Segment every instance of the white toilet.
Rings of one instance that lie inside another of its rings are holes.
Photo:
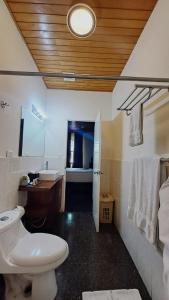
[[[64,240],[56,236],[48,234],[40,233],[30,234],[24,227],[21,221],[21,218],[24,213],[24,207],[18,206],[17,208],[10,211],[6,211],[0,214],[0,274],[25,274],[28,279],[31,279],[32,285],[32,289],[31,300],[53,300],[57,293],[57,287],[55,275],[55,269],[63,263],[67,257],[69,252],[68,245]]]

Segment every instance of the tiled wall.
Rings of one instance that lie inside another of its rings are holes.
[[[113,173],[113,196],[116,201],[115,204],[115,221],[120,234],[141,276],[153,300],[166,300],[164,293],[164,289],[162,279],[163,268],[162,257],[161,253],[153,246],[148,242],[144,236],[127,218],[128,194],[129,190],[130,170],[131,162],[127,161],[114,160],[112,165]]]
[[[113,147],[113,138],[112,140],[113,132],[113,125],[112,121],[102,121],[101,124],[101,173],[102,171],[101,180],[101,193],[111,193],[112,195],[112,163],[113,151],[112,153]]]
[[[108,193],[112,194],[112,160],[110,159],[101,159],[101,172],[102,172],[100,184],[101,186],[100,185],[101,194]]]
[[[10,209],[13,209],[19,203],[24,205],[25,199],[26,194],[22,192],[18,192],[18,188],[21,176],[22,176],[28,173],[29,171],[34,170],[38,170],[42,169],[43,163],[43,158],[31,157],[18,157],[8,158],[0,157],[0,212]]]

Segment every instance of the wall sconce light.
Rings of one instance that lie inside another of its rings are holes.
[[[35,106],[35,105],[32,104],[32,114],[41,121],[44,121],[45,117],[39,112]]]

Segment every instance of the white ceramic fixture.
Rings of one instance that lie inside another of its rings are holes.
[[[54,181],[56,180],[59,175],[59,172],[56,170],[41,170],[39,173],[39,180]]]
[[[68,244],[62,239],[56,236],[50,234],[38,233],[32,234],[27,231],[20,220],[24,213],[24,208],[19,206],[16,209],[0,213],[0,274],[22,274],[31,280],[32,286],[32,291],[31,300],[54,300],[57,293],[57,287],[55,275],[55,271],[54,270],[64,262],[68,255]]]

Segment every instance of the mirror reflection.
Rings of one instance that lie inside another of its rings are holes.
[[[22,113],[20,126],[20,130],[19,151],[19,156],[43,156],[44,154],[44,149],[45,129],[45,122],[43,116],[39,113],[34,105],[32,105],[32,111],[27,110],[29,109],[22,108]]]

